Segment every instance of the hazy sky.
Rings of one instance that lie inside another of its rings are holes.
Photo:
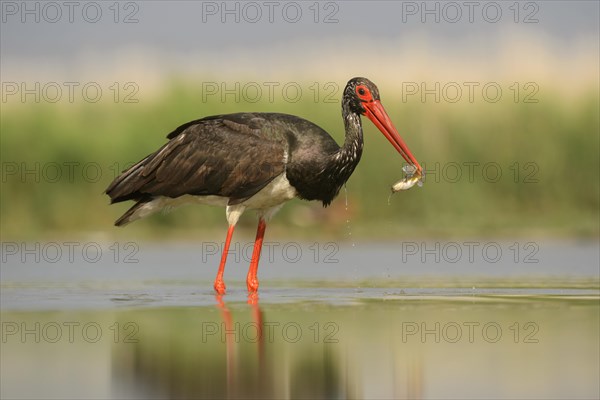
[[[420,68],[428,61],[431,68],[443,69],[444,65],[473,65],[478,69],[492,68],[500,62],[513,63],[510,68],[518,70],[519,60],[512,60],[510,47],[517,46],[514,56],[521,59],[538,54],[543,44],[546,54],[538,58],[538,64],[554,63],[550,56],[564,63],[579,57],[588,53],[592,64],[598,60],[599,1],[462,1],[452,2],[430,1],[301,1],[291,2],[269,1],[245,2],[159,1],[60,1],[52,2],[30,1],[1,1],[1,54],[2,80],[35,80],[37,76],[57,75],[66,79],[78,76],[85,70],[89,74],[120,73],[158,76],[168,71],[185,72],[238,73],[242,70],[256,75],[298,71],[306,73],[316,66],[331,70],[333,75],[355,69],[373,71],[385,66],[387,75],[393,73],[392,63],[406,74],[411,63]]]

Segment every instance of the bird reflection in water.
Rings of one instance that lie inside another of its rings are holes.
[[[316,342],[308,331],[309,322],[294,313],[275,311],[264,312],[255,293],[248,300],[248,305],[237,303],[226,303],[221,295],[216,295],[214,307],[180,308],[164,309],[159,315],[155,312],[141,325],[138,343],[118,343],[113,346],[112,357],[112,368],[113,396],[120,398],[132,397],[155,398],[339,398],[354,397],[355,391],[348,388],[349,378],[336,344],[330,345],[322,341]],[[296,340],[291,340],[282,334],[282,327],[290,323],[303,327],[303,335]]]
[[[233,391],[233,393],[228,393],[229,397],[237,398],[242,397],[240,393],[236,393],[238,386],[238,382],[236,379],[237,359],[236,350],[237,335],[239,330],[234,324],[231,312],[223,300],[223,294],[216,294],[215,299],[218,307],[221,311],[222,321],[222,328],[225,333],[226,361],[227,388]],[[256,328],[257,362],[258,382],[262,388],[263,386],[266,369],[264,363],[264,339],[263,330],[262,313],[258,303],[258,292],[248,294],[248,303],[251,307],[252,311],[252,323]]]

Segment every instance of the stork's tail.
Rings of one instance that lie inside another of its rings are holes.
[[[115,222],[115,226],[124,226],[136,220],[147,216],[159,210],[154,206],[153,202],[154,198],[149,196],[149,197],[139,200],[118,219]]]

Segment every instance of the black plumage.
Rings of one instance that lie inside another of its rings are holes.
[[[167,136],[170,140],[158,150],[126,170],[110,184],[106,191],[113,203],[131,200],[139,202],[128,211],[129,216],[141,205],[158,196],[174,198],[184,195],[228,197],[228,205],[238,204],[251,197],[284,172],[291,185],[296,189],[300,198],[308,200],[321,200],[325,206],[330,204],[353,171],[362,154],[362,131],[359,124],[346,142],[347,147],[341,148],[323,129],[309,121],[292,115],[275,113],[237,113],[235,114],[211,116],[181,125]],[[115,225],[121,225],[129,221],[125,215]]]

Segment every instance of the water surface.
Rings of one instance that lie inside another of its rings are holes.
[[[232,256],[226,272],[227,296],[214,296],[211,287],[219,256],[198,256],[198,246],[140,246],[136,263],[115,262],[115,258],[101,258],[95,263],[64,259],[52,263],[7,257],[2,263],[2,311],[1,398],[430,398],[599,398],[600,308],[596,244],[539,245],[536,263],[517,262],[511,257],[492,262],[478,261],[410,257],[391,246],[339,246],[333,263],[314,258],[308,244],[299,244],[303,256],[290,263],[292,254],[273,253],[260,267],[261,291],[258,298],[247,298],[244,283],[247,260]],[[506,252],[513,243],[500,243]]]

